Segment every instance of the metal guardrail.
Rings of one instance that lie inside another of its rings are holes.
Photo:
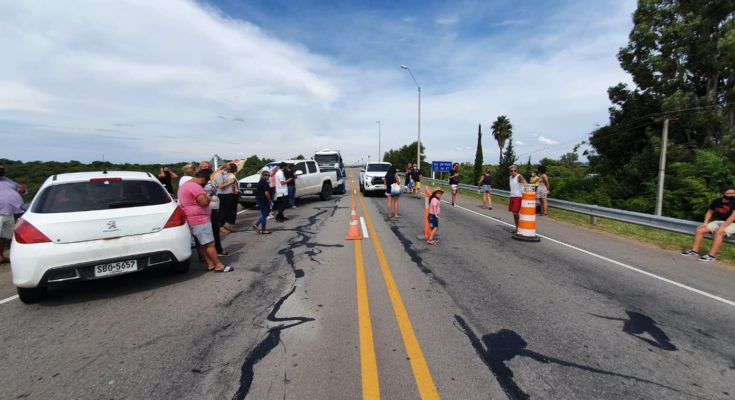
[[[551,207],[591,216],[591,224],[596,223],[595,218],[602,218],[639,225],[662,230],[690,235],[693,236],[696,229],[702,223],[692,221],[635,212],[572,202],[558,199],[548,198],[548,205]],[[491,189],[491,194],[507,198],[510,197],[509,191],[495,189]],[[435,185],[440,184],[447,186],[449,182],[426,177],[422,177],[423,180],[430,182]],[[463,184],[459,184],[461,189],[474,191],[478,190],[478,186]],[[729,238],[726,237],[725,241],[731,243],[735,243],[735,235]],[[712,237],[708,233],[707,237]]]

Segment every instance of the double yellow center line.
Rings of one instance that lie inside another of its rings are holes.
[[[361,207],[379,263],[399,329],[401,333],[405,348],[414,376],[421,399],[440,399],[419,343],[414,331],[389,265],[377,236],[363,197],[358,196]],[[370,317],[361,241],[357,240],[355,244],[358,308],[363,394],[363,399],[380,399],[380,392],[375,353]],[[352,202],[355,203],[355,192],[352,188]],[[355,187],[353,179],[351,188]]]

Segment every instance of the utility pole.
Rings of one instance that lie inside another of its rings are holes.
[[[658,186],[656,202],[655,215],[660,217],[662,214],[662,206],[665,176],[666,154],[667,147],[668,135],[669,118],[665,118],[664,120],[661,144],[659,171]]]

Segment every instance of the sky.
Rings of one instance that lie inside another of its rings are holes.
[[[478,127],[482,130],[484,163],[498,163],[499,150],[490,128],[498,116],[506,115],[512,123],[515,150],[520,162],[559,157],[587,138],[592,130],[608,121],[607,87],[632,80],[620,67],[615,54],[628,42],[636,0],[458,0],[454,1],[212,0],[64,0],[0,0],[0,154],[0,158],[29,161],[107,160],[116,163],[162,163],[208,159],[215,153],[228,160],[250,156],[284,159],[301,154],[308,158],[318,149],[340,149],[347,164],[376,159],[381,152],[415,142],[418,135],[418,83],[421,95],[420,133],[427,161],[474,162]]]

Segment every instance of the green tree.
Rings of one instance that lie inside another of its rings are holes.
[[[502,161],[499,165],[497,173],[495,182],[498,182],[494,185],[502,189],[509,189],[509,182],[508,178],[510,175],[510,166],[516,163],[517,157],[514,150],[512,137],[509,137],[508,144],[502,157]],[[524,176],[524,178],[528,179],[528,176]]]
[[[732,0],[691,1],[676,0],[639,0],[633,19],[634,25],[629,36],[629,43],[617,53],[621,67],[631,75],[635,88],[620,84],[608,89],[608,95],[612,103],[610,110],[610,123],[592,132],[589,142],[594,150],[588,157],[592,170],[611,180],[605,180],[611,187],[609,194],[618,207],[647,212],[652,209],[655,196],[657,164],[661,148],[660,136],[663,118],[671,119],[669,130],[668,159],[671,166],[695,162],[699,150],[716,149],[730,161],[735,160],[732,137],[735,120],[735,4]],[[686,182],[685,168],[671,168],[667,178],[667,187],[675,182]],[[665,202],[664,211],[668,214],[687,211],[670,209]]]
[[[403,146],[398,149],[391,149],[384,153],[383,161],[390,163],[400,171],[404,170],[406,165],[410,163],[414,164],[417,160],[417,156],[416,152],[417,148],[417,142],[415,142]],[[420,167],[422,175],[426,176],[430,171],[430,165],[424,161],[425,146],[422,143],[421,148],[421,165]]]
[[[503,115],[498,117],[495,122],[493,122],[491,127],[494,137],[498,144],[500,153],[499,158],[499,164],[503,163],[503,148],[505,147],[505,143],[512,135],[512,131],[513,127],[508,117]]]
[[[473,173],[474,171],[473,178],[473,183],[477,183],[480,177],[483,173],[482,169],[483,167],[483,155],[481,137],[482,139],[481,124],[478,124],[478,134],[476,154],[475,159]]]

